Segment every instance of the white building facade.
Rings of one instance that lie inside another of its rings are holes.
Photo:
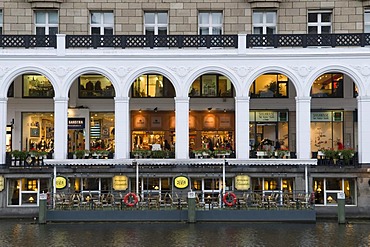
[[[113,5],[107,9],[99,4],[78,8],[74,21],[81,26],[68,33],[69,20],[65,20],[71,4],[63,1],[28,1],[25,15],[35,17],[35,23],[30,20],[39,39],[35,40],[26,37],[27,29],[14,33],[15,26],[6,24],[7,4],[4,0],[2,47],[0,54],[0,94],[1,109],[0,156],[4,188],[0,193],[0,206],[6,214],[13,214],[21,207],[25,213],[33,212],[39,201],[33,198],[46,191],[54,195],[59,193],[78,194],[83,198],[92,191],[98,194],[134,191],[144,197],[148,193],[182,193],[191,189],[199,193],[204,201],[207,194],[214,196],[230,191],[240,194],[253,192],[315,195],[316,211],[323,213],[335,213],[336,193],[345,192],[347,209],[354,216],[366,216],[369,179],[367,167],[370,163],[370,153],[366,151],[370,144],[369,88],[370,64],[369,36],[365,32],[367,25],[367,1],[339,1],[335,3],[322,1],[315,5],[304,2],[304,7],[293,1],[246,1],[235,3],[234,9],[243,6],[246,23],[240,29],[241,16],[234,21],[225,4],[211,7],[212,11],[203,11],[209,6],[198,7],[188,13],[184,3],[173,3],[162,8],[155,5],[139,10],[140,22],[133,31],[131,20],[118,23],[119,12],[134,7]],[[189,26],[184,19],[185,30],[181,32],[181,25],[171,26],[174,14],[181,15],[179,4],[184,8],[184,16],[189,15]],[[246,174],[250,179],[250,188],[238,190],[237,177]],[[114,176],[127,176],[127,188],[115,189]],[[182,190],[173,182],[178,175],[189,179],[189,186]],[[342,21],[336,11],[345,9],[358,11]],[[109,159],[97,159],[91,154],[104,150],[111,152]],[[56,177],[66,177],[68,182],[65,188],[56,188]],[[23,150],[28,153],[23,162],[14,157],[14,150]],[[48,152],[48,158],[31,158],[32,151]],[[84,150],[90,150],[90,158],[78,159],[77,153]],[[330,159],[324,150],[336,150],[338,156]],[[353,150],[353,156],[346,160],[341,150]],[[153,156],[156,151],[166,151],[158,158]],[[58,27],[66,33],[54,35]],[[82,21],[76,17],[85,13],[86,18]],[[361,20],[351,21],[353,16],[361,16]],[[354,8],[343,2],[356,2]],[[125,22],[131,31],[124,32]],[[298,25],[308,27],[304,32]],[[37,172],[28,167],[41,168]],[[291,5],[293,13],[287,13]],[[297,18],[296,22],[286,20]]]

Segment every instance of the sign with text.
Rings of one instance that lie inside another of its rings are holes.
[[[174,179],[174,186],[179,189],[184,189],[188,187],[189,183],[189,179],[187,177],[183,176],[179,176]]]
[[[277,112],[256,112],[256,121],[259,122],[276,122],[277,120]]]
[[[57,176],[56,179],[56,189],[64,189],[67,185],[67,179],[65,177],[61,176]]]
[[[332,120],[332,112],[311,112],[311,121],[322,122],[331,122]]]
[[[238,190],[246,190],[250,189],[250,177],[246,175],[239,175],[235,177],[235,188]]]
[[[85,118],[68,118],[68,129],[84,129],[85,127]]]
[[[128,180],[127,176],[119,175],[113,177],[113,189],[116,190],[126,190],[128,187]]]

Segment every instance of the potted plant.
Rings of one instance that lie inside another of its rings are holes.
[[[353,158],[354,154],[355,153],[353,149],[344,149],[339,151],[339,156],[343,159],[345,164],[349,164],[351,159]]]
[[[77,159],[83,159],[85,155],[85,150],[76,150],[74,153]]]
[[[38,158],[40,154],[39,153],[37,150],[31,150],[29,153],[31,157],[33,157]]]
[[[288,157],[290,154],[289,150],[284,150],[278,149],[280,150],[275,151],[275,155],[279,158],[281,158]]]
[[[336,164],[336,162],[339,157],[339,152],[333,149],[326,149],[324,150],[323,151],[324,155],[326,159],[333,160],[334,164]]]

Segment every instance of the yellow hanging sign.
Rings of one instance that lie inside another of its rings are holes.
[[[66,178],[61,176],[57,176],[56,179],[56,189],[64,189],[67,185],[67,180]]]
[[[116,190],[126,190],[128,187],[128,180],[127,176],[124,176],[120,175],[118,176],[114,176],[113,179],[113,189]]]
[[[238,190],[246,190],[250,189],[250,177],[246,175],[239,175],[235,177],[235,188]]]
[[[187,177],[183,176],[179,176],[174,179],[174,186],[179,189],[184,189],[188,187],[189,183],[189,179]]]

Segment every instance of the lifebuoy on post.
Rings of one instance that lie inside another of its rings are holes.
[[[237,198],[235,194],[231,192],[228,192],[224,194],[223,199],[224,204],[230,207],[235,205],[237,201]]]
[[[123,200],[125,204],[129,207],[132,207],[136,205],[138,201],[138,198],[136,194],[132,192],[129,193],[128,193],[124,196]]]

